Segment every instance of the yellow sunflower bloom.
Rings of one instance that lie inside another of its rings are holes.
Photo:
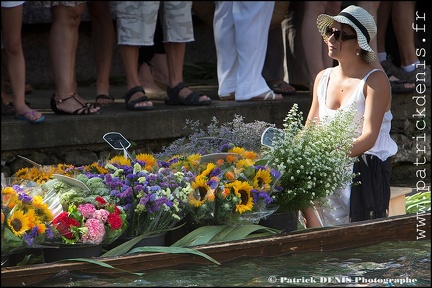
[[[210,173],[216,166],[214,163],[208,163],[206,169],[200,174],[203,176],[208,176]]]
[[[230,150],[229,151],[229,152],[236,153],[240,155],[243,155],[244,154],[246,150],[244,148],[235,146],[236,147],[234,147]]]
[[[25,232],[31,228],[30,224],[31,224],[28,218],[25,213],[21,210],[16,210],[18,211],[13,212],[11,216],[8,218],[7,223],[13,233],[17,236],[22,236]]]
[[[131,166],[131,162],[129,158],[125,158],[124,156],[115,156],[109,160],[108,159],[108,163],[113,164],[124,165]]]
[[[248,182],[235,180],[233,183],[228,184],[227,187],[232,187],[234,190],[235,195],[241,199],[240,203],[236,205],[236,212],[240,213],[241,214],[247,211],[251,211],[253,207],[253,200],[251,196],[251,191],[253,188]]]
[[[196,207],[198,207],[202,205],[207,199],[212,200],[208,197],[211,196],[210,188],[207,184],[205,179],[206,178],[197,176],[193,182],[192,181],[192,186],[193,192],[188,195],[189,201],[190,204]]]
[[[261,169],[256,172],[256,173],[253,180],[253,187],[257,188],[257,189],[265,191],[269,191],[271,187],[270,184],[272,180],[272,178],[270,172],[267,170],[263,170]]]
[[[249,159],[242,159],[240,160],[236,163],[236,167],[239,168],[249,167],[254,165],[255,162],[253,160]]]

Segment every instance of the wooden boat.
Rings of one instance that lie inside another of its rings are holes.
[[[282,235],[241,240],[196,246],[194,248],[208,255],[221,263],[245,257],[270,257],[305,251],[314,251],[323,252],[349,249],[376,244],[387,241],[406,241],[431,240],[430,219],[430,212],[422,213],[392,216],[384,219],[378,219],[331,227],[299,230]],[[82,271],[94,273],[120,273],[116,270],[85,262],[59,262],[55,263],[38,264],[18,267],[7,267],[1,269],[1,286],[26,286],[34,284],[53,276],[62,271]],[[116,268],[134,272],[172,267],[183,264],[214,264],[205,258],[191,254],[147,253],[136,254],[114,257],[101,257],[97,259]]]

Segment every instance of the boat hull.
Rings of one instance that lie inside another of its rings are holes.
[[[267,237],[248,239],[195,246],[193,247],[222,263],[245,257],[271,257],[306,251],[318,251],[323,252],[349,249],[376,244],[388,241],[404,241],[431,240],[430,221],[430,212],[421,214],[412,214],[395,216],[384,219],[377,219],[338,226],[299,230],[286,234]],[[94,273],[119,273],[119,271],[84,262],[54,263],[40,264],[18,267],[7,267],[1,269],[1,286],[27,286],[41,281],[55,275],[61,271],[82,271]],[[161,269],[189,263],[212,264],[211,262],[202,257],[190,254],[150,253],[141,253],[132,255],[113,257],[102,257],[97,259],[117,268],[133,272],[155,269]]]

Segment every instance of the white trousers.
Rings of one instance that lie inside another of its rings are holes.
[[[235,100],[247,100],[270,90],[265,80],[262,75],[262,71],[266,54],[269,28],[274,8],[274,1],[215,1],[214,28],[214,34],[217,57],[217,70],[219,85],[218,95],[227,95],[235,92]]]

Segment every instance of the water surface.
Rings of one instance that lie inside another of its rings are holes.
[[[375,245],[342,251],[328,252],[300,252],[288,255],[268,258],[261,257],[245,258],[223,263],[219,266],[214,264],[202,265],[185,265],[175,268],[150,271],[145,271],[143,277],[130,274],[102,275],[63,272],[58,275],[34,286],[43,287],[154,287],[272,287],[312,286],[317,287],[331,286],[338,287],[431,287],[430,271],[431,267],[430,254],[431,245],[429,240],[419,241],[385,242]]]

